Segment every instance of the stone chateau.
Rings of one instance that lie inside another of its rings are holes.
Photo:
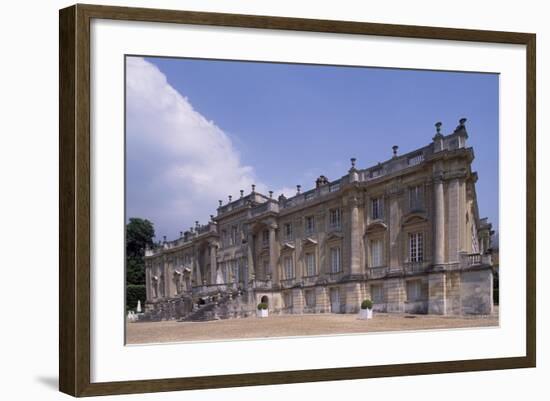
[[[470,169],[475,153],[467,144],[466,119],[461,119],[457,128],[449,135],[441,134],[441,123],[437,123],[435,136],[428,145],[402,155],[393,146],[393,158],[367,168],[358,168],[354,157],[347,174],[333,181],[321,175],[312,189],[303,192],[298,184],[295,196],[289,198],[256,192],[254,184],[248,194],[242,189],[238,198],[219,203],[216,213],[206,225],[198,224],[173,241],[165,240],[146,252],[146,318],[201,320],[212,318],[243,317],[255,315],[257,303],[266,302],[270,314],[335,313],[358,313],[362,299],[373,300],[375,311],[451,315],[492,313],[493,273],[491,255],[491,224],[479,215],[475,186],[478,174]]]

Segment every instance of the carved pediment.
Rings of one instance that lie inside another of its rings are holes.
[[[340,232],[330,232],[327,236],[327,241],[336,240],[340,240],[343,238],[343,234]]]
[[[314,239],[310,237],[308,237],[303,240],[303,244],[304,246],[311,245],[317,245],[318,242]]]
[[[415,212],[404,216],[402,221],[402,225],[405,225],[419,223],[427,222],[428,220],[425,213]]]
[[[369,224],[366,229],[366,233],[370,232],[375,231],[387,230],[387,223],[386,225],[383,221],[377,220],[379,221],[374,221]]]
[[[296,247],[292,244],[287,242],[283,244],[282,249],[283,250],[294,250],[295,248]]]

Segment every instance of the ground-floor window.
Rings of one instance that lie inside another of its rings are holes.
[[[287,308],[291,308],[293,305],[293,297],[291,292],[286,292],[284,295],[283,299],[285,307]]]
[[[314,307],[316,303],[315,294],[314,290],[306,290],[305,293],[305,298],[306,306],[309,307]]]
[[[370,286],[371,298],[374,304],[385,302],[384,301],[384,296],[383,285],[381,284],[374,284]]]
[[[407,281],[406,287],[407,299],[409,301],[417,301],[421,299],[422,298],[421,289],[421,280],[409,280],[411,281]]]

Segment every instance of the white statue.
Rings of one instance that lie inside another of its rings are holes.
[[[136,310],[137,313],[141,313],[142,311],[141,304],[140,300],[138,300]]]

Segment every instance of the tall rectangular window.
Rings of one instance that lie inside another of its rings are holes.
[[[293,238],[293,228],[292,223],[288,223],[284,224],[284,235],[286,240],[292,240]]]
[[[314,216],[307,216],[305,219],[305,230],[306,234],[310,234],[314,233],[315,229],[315,221]]]
[[[371,297],[374,304],[379,304],[384,302],[384,297],[383,286],[380,284],[375,284],[370,286]]]
[[[418,232],[414,233],[409,233],[409,258],[410,262],[422,262],[424,254],[424,241],[422,232]]]
[[[371,216],[372,220],[381,219],[383,215],[382,200],[381,198],[373,198],[371,201]]]
[[[422,185],[418,185],[409,188],[409,207],[411,211],[418,210],[423,210],[424,208],[424,194],[423,187]]]
[[[307,253],[305,254],[306,264],[306,272],[307,276],[314,276],[316,273],[315,257],[314,253]]]
[[[291,292],[286,292],[284,295],[284,303],[286,308],[291,308],[293,305],[293,297]]]
[[[241,278],[239,262],[238,260],[234,260],[233,263],[233,275],[236,283],[239,283]]]
[[[269,260],[268,259],[264,259],[263,262],[263,269],[265,274],[269,274],[271,273],[270,268]]]
[[[285,279],[292,279],[295,277],[293,260],[292,256],[285,256],[284,259],[284,263]]]
[[[371,267],[379,267],[384,265],[383,254],[383,243],[381,239],[377,239],[375,240],[371,240],[370,243],[371,263]]]
[[[332,273],[336,273],[341,271],[341,248],[339,247],[333,247],[331,248],[330,249],[330,259],[331,263],[330,266],[330,272]]]
[[[237,226],[233,226],[231,227],[231,231],[230,244],[232,245],[236,245],[238,241],[238,230]]]
[[[314,307],[316,303],[316,299],[314,290],[306,290],[305,293],[305,298],[306,306],[309,307]]]
[[[335,229],[340,229],[341,225],[341,209],[337,208],[335,209],[331,209],[329,212],[329,222],[330,228]]]
[[[406,286],[407,300],[410,301],[417,301],[421,299],[422,298],[421,291],[421,280],[412,280],[407,282]]]

